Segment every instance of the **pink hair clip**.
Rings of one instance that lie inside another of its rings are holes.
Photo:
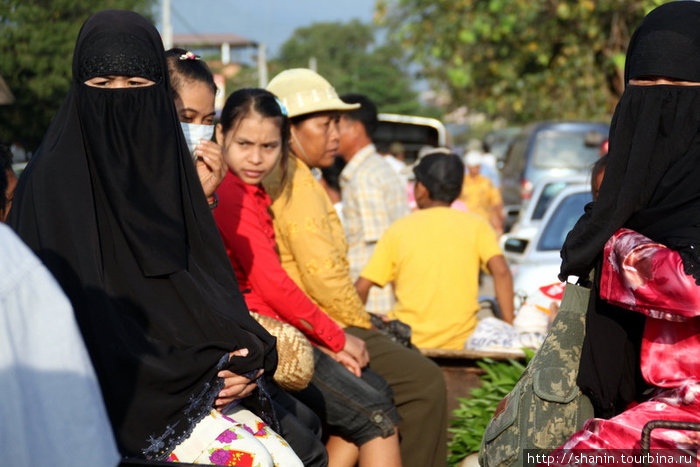
[[[179,58],[181,60],[200,60],[200,56],[197,55],[190,51],[185,52],[187,53],[182,54]]]

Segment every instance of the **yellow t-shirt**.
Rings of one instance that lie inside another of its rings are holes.
[[[486,220],[478,216],[447,207],[433,207],[417,211],[394,222],[380,239],[369,262],[360,275],[381,286],[393,281],[397,303],[392,312],[394,316],[412,326],[412,341],[416,346],[424,348],[462,349],[467,338],[475,328],[478,309],[478,277],[480,268],[494,256],[502,254],[495,233]]]

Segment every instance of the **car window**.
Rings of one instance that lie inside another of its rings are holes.
[[[569,195],[562,200],[555,210],[547,223],[544,227],[539,241],[537,247],[538,250],[549,251],[561,249],[568,233],[573,227],[584,211],[584,206],[593,199],[589,192],[582,192]]]
[[[598,157],[598,147],[594,145],[587,145],[585,143],[587,132],[569,132],[558,130],[545,130],[538,133],[534,144],[533,153],[533,165],[539,168],[558,168],[587,169],[595,162]]]
[[[531,218],[533,220],[538,220],[542,219],[551,202],[558,193],[568,185],[564,182],[552,182],[546,184],[543,188],[534,208]]]

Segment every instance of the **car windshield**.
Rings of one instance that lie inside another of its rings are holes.
[[[556,208],[549,220],[545,226],[537,246],[537,250],[552,251],[561,249],[568,233],[573,227],[584,211],[584,206],[593,199],[589,192],[582,192],[580,193],[575,193],[565,197]]]
[[[540,168],[559,168],[586,169],[591,167],[598,157],[598,147],[595,145],[589,145],[585,144],[587,132],[569,132],[558,130],[546,130],[538,133],[534,146],[534,150],[533,165]]]
[[[567,186],[567,182],[552,182],[546,184],[543,188],[534,208],[531,216],[532,220],[538,220],[542,219],[551,202],[558,193]]]

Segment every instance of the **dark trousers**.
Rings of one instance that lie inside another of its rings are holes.
[[[446,387],[440,367],[416,350],[407,348],[394,342],[386,336],[376,331],[350,327],[345,331],[364,340],[370,355],[370,368],[386,379],[394,393],[394,402],[402,419],[398,424],[403,467],[444,467],[446,463],[447,424]]]
[[[274,384],[268,384],[268,388],[271,395],[276,416],[279,422],[280,430],[279,434],[285,439],[306,467],[328,467],[328,457],[325,446],[321,440],[322,432],[322,425],[320,420],[314,412],[298,400]]]
[[[315,365],[313,378],[310,385],[305,389],[291,394],[314,411],[329,426],[329,434],[337,435],[359,446],[377,437],[386,437],[394,433],[394,427],[399,418],[393,403],[391,390],[387,382],[375,372],[369,369],[363,369],[362,377],[358,378],[339,363],[315,347],[314,352]]]

